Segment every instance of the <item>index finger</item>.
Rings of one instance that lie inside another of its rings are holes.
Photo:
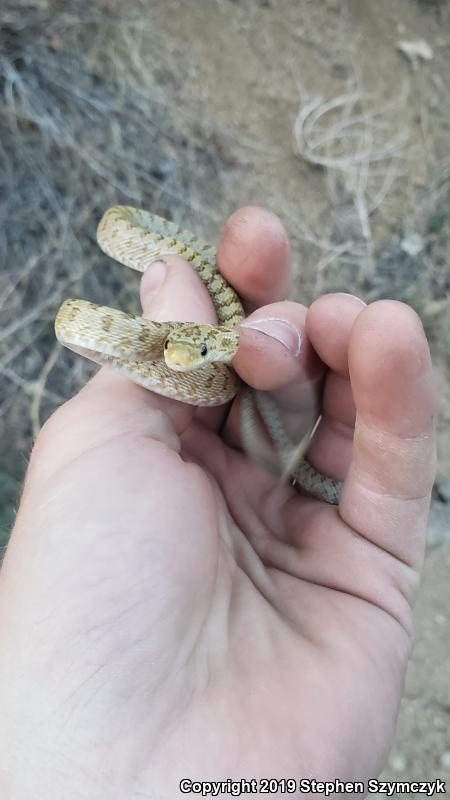
[[[217,254],[217,261],[221,272],[238,293],[243,301],[247,314],[258,307],[286,299],[292,282],[290,247],[286,232],[280,219],[267,209],[256,206],[247,206],[239,209],[232,214],[222,228]]]

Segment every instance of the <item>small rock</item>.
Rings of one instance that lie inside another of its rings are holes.
[[[408,59],[414,70],[416,70],[419,64],[419,61],[430,61],[434,58],[434,53],[430,45],[423,39],[421,40],[399,40],[397,43],[397,49]]]
[[[442,767],[447,770],[450,771],[450,751],[446,751],[441,755],[440,762]]]
[[[423,238],[420,234],[416,233],[411,233],[411,234],[403,238],[400,244],[402,251],[406,253],[412,257],[416,257],[418,255],[424,250],[425,246],[425,242]]]
[[[447,479],[437,480],[436,487],[439,498],[445,503],[450,503],[450,478],[445,478]]]
[[[389,764],[392,770],[396,772],[404,772],[407,766],[406,759],[401,753],[395,753],[390,756],[389,760]]]

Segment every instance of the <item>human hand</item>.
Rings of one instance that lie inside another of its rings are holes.
[[[323,296],[309,308],[283,301],[290,282],[289,248],[279,221],[261,208],[237,211],[222,231],[218,264],[259,320],[275,316],[286,320],[274,340],[251,327],[243,330],[235,367],[246,381],[266,389],[274,373],[292,379],[301,397],[302,386],[318,383],[324,372],[323,419],[307,458],[323,473],[346,481],[339,509],[300,495],[251,463],[240,448],[238,407],[199,410],[159,397],[104,369],[46,423],[35,445],[17,518],[0,577],[0,795],[9,800],[180,798],[179,781],[254,777],[354,779],[377,775],[392,738],[411,640],[411,606],[422,563],[430,492],[435,471],[434,410],[430,356],[420,321],[408,306],[385,300],[366,307],[356,298],[341,294]],[[144,274],[141,293],[144,313],[151,318],[214,321],[210,299],[189,266],[171,256],[159,294],[152,294],[161,266]]]

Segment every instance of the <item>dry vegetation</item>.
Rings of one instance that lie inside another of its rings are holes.
[[[58,349],[53,332],[54,313],[63,298],[74,294],[130,310],[137,309],[137,280],[102,256],[95,244],[95,223],[111,202],[131,202],[207,230],[211,221],[219,219],[223,209],[211,197],[211,186],[223,185],[242,154],[243,141],[233,142],[226,130],[200,125],[183,100],[156,27],[143,24],[145,2],[131,3],[124,15],[119,3],[52,0],[3,0],[0,14],[0,303],[2,312],[0,334],[0,432],[0,544],[11,522],[31,442],[50,411],[79,387],[91,368],[80,359]],[[306,260],[312,293],[352,286],[368,300],[387,295],[409,301],[420,312],[438,357],[449,357],[450,343],[445,296],[449,291],[449,249],[450,165],[441,163],[415,203],[415,215],[381,240],[372,234],[372,219],[398,176],[411,168],[405,149],[409,133],[403,126],[392,132],[392,103],[375,108],[356,83],[328,100],[302,97],[294,129],[294,152],[313,169],[322,171],[329,200],[328,229],[319,235],[306,225],[301,237],[311,248]],[[148,71],[148,52],[156,69]],[[259,13],[259,4],[250,4],[252,13]]]
[[[64,296],[79,295],[137,312],[137,281],[102,256],[95,243],[95,225],[107,205],[119,201],[156,208],[165,216],[180,218],[199,209],[200,199],[189,188],[188,174],[197,173],[196,191],[216,180],[221,164],[220,155],[206,141],[199,147],[194,132],[179,132],[166,89],[143,80],[144,63],[139,59],[139,16],[122,19],[109,4],[50,2],[39,0],[18,3],[5,0],[0,11],[0,304],[1,308],[0,351],[1,388],[0,393],[0,543],[4,540],[12,519],[31,441],[50,412],[81,385],[92,368],[67,352],[60,353],[52,331],[55,312]],[[158,39],[154,37],[154,58],[158,57]]]

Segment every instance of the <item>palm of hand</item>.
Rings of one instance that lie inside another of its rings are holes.
[[[394,724],[409,642],[404,619],[397,620],[389,612],[389,596],[393,594],[391,555],[378,556],[341,521],[336,509],[298,496],[292,489],[271,487],[272,479],[254,468],[243,455],[230,449],[215,432],[195,421],[183,438],[183,461],[166,445],[148,438],[146,432],[116,435],[102,430],[102,443],[63,465],[52,490],[68,506],[77,504],[70,487],[96,486],[89,503],[80,507],[62,542],[57,531],[49,531],[52,558],[58,563],[58,583],[41,603],[40,614],[50,615],[56,592],[77,600],[60,608],[61,654],[74,649],[67,642],[85,642],[75,670],[57,658],[46,677],[48,688],[58,686],[62,694],[49,702],[50,716],[60,727],[60,706],[64,723],[87,731],[109,754],[123,747],[123,733],[130,725],[135,734],[126,761],[140,764],[139,785],[146,786],[146,775],[168,775],[174,762],[180,774],[200,780],[206,774],[216,777],[319,775],[324,778],[376,774]],[[379,591],[387,610],[380,608],[370,594]],[[73,550],[67,550],[67,539],[77,542],[76,564]],[[67,417],[61,424],[78,428]],[[48,541],[42,559],[49,559]],[[93,769],[100,754],[95,749]]]
[[[176,595],[168,600],[169,609],[180,609],[166,676],[173,676],[173,668],[184,676],[178,695],[178,710],[200,746],[195,759],[191,749],[183,773],[198,779],[204,778],[204,735],[212,734],[212,747],[208,748],[208,772],[223,779],[245,775],[351,777],[377,774],[393,731],[410,642],[409,614],[397,597],[396,565],[389,553],[379,553],[340,520],[337,510],[298,496],[292,489],[274,486],[272,478],[256,470],[242,454],[231,451],[217,435],[197,424],[185,437],[185,457],[192,458],[201,470],[184,463],[178,486],[173,484],[173,506],[181,510],[168,557],[175,570],[168,580]],[[182,743],[175,732],[166,765],[174,758],[179,763]],[[173,681],[160,676],[173,702]],[[185,528],[195,531],[194,538],[182,543]],[[185,516],[188,505],[197,510],[191,520]],[[157,595],[166,596],[167,586]]]

